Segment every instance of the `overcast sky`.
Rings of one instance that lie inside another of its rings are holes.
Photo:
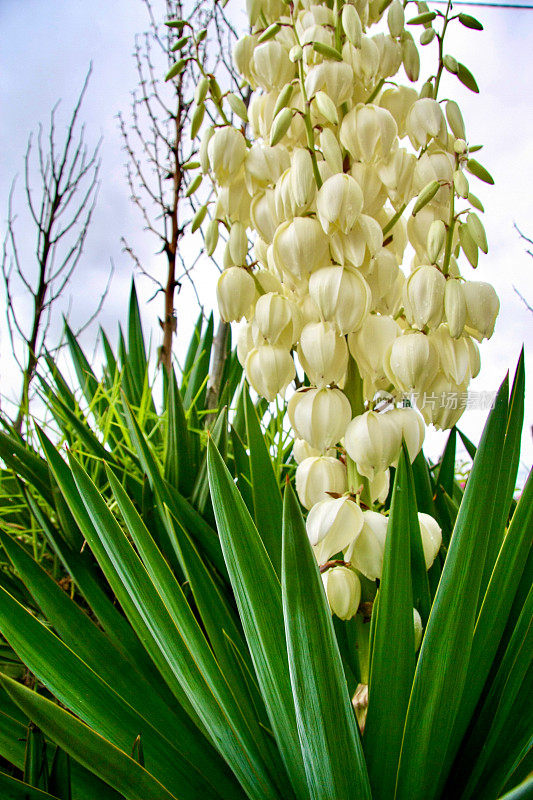
[[[58,119],[61,127],[74,103],[91,60],[94,68],[82,115],[88,144],[103,136],[101,181],[97,209],[71,295],[73,321],[81,318],[104,287],[111,258],[117,271],[100,321],[113,338],[117,321],[125,318],[132,264],[121,251],[120,236],[126,236],[135,246],[143,262],[157,269],[156,244],[143,232],[137,214],[129,202],[116,117],[117,111],[127,112],[136,77],[131,55],[135,34],[146,29],[146,12],[140,0],[0,0],[0,21],[3,42],[0,57],[0,211],[3,237],[9,188],[13,176],[18,173],[20,190],[26,138],[39,121],[46,123],[53,104],[61,98]],[[471,179],[471,188],[485,203],[484,221],[489,240],[489,254],[481,257],[477,274],[463,266],[465,277],[494,283],[503,306],[492,340],[482,345],[482,371],[471,387],[475,391],[494,391],[508,368],[513,370],[523,341],[526,347],[530,387],[533,379],[533,317],[513,290],[515,285],[533,306],[533,261],[513,227],[515,223],[533,239],[533,108],[531,97],[533,10],[470,9],[486,26],[482,34],[453,25],[446,50],[473,70],[481,90],[478,97],[462,88],[454,77],[446,76],[442,94],[458,100],[464,113],[469,141],[485,145],[478,157],[496,179],[493,188]],[[5,324],[2,316],[0,347],[1,357],[0,378],[2,395],[15,396]],[[178,299],[177,310],[180,330],[186,339],[197,311],[191,293],[185,289]],[[532,462],[533,393],[529,389],[523,451],[523,469]],[[477,442],[487,412],[471,410],[464,415],[459,426]],[[202,267],[200,291],[206,305],[213,305],[214,270],[207,263]],[[147,321],[153,324],[160,310],[156,302],[146,307],[150,287],[139,280],[139,288]],[[20,214],[21,238],[28,237],[22,193],[17,193],[15,207]],[[234,19],[245,21],[237,0],[230,0]],[[95,334],[88,331],[83,342],[89,349]],[[164,0],[154,0],[154,6],[163,16]],[[442,437],[432,437],[430,446],[433,451]]]

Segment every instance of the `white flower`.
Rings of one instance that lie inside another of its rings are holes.
[[[299,464],[307,458],[322,456],[321,451],[316,448],[311,447],[308,442],[302,439],[296,438],[293,445],[292,454],[297,464]],[[335,448],[326,450],[325,455],[333,457],[335,454]]]
[[[311,276],[309,282],[309,294],[317,305],[324,319],[334,323],[339,333],[344,334],[357,330],[364,322],[370,309],[371,295],[367,282],[357,270],[338,266],[329,266],[316,270]]]
[[[493,286],[485,282],[467,281],[462,285],[466,304],[466,328],[468,333],[480,341],[484,338],[488,339],[492,336],[500,305],[498,297]]]
[[[461,396],[467,391],[468,380],[461,384],[457,384],[447,378],[443,372],[438,372],[431,382],[427,384],[424,388],[427,397],[436,397],[438,401],[421,403],[419,409],[427,424],[433,424],[435,428],[443,430],[450,429],[458,422],[465,409],[465,404],[460,402]]]
[[[440,549],[442,541],[442,531],[436,520],[431,516],[425,513],[419,512],[418,517],[426,567],[429,570],[435,559]]]
[[[348,362],[348,350],[345,338],[337,333],[332,323],[326,322],[318,322],[305,325],[301,332],[298,350],[298,357],[312,384],[322,389],[329,384],[341,382],[345,375]]]
[[[328,493],[343,494],[346,490],[346,468],[337,458],[326,456],[305,458],[297,467],[295,477],[296,490],[301,503],[305,508],[310,509],[317,503],[330,497]]]
[[[407,132],[413,146],[416,150],[426,146],[430,140],[434,138],[444,145],[447,143],[447,132],[446,121],[440,105],[437,101],[431,98],[420,98],[411,107],[407,117],[406,124]]]
[[[289,401],[287,409],[290,422],[297,436],[305,440],[314,447],[323,451],[339,442],[345,431],[351,416],[351,408],[347,397],[339,389],[319,388],[300,390],[295,393]]]
[[[338,566],[327,570],[322,576],[326,596],[332,613],[344,620],[351,619],[357,612],[361,597],[361,587],[359,579],[353,570],[342,566]]]
[[[385,369],[391,380],[400,389],[405,392],[425,386],[436,374],[439,366],[438,354],[434,345],[426,335],[420,332],[407,332],[394,340],[388,355],[385,360]]]
[[[320,224],[317,220],[310,217],[296,217],[293,221],[281,224],[276,231],[273,242],[273,256],[278,269],[283,273],[287,272],[295,276],[302,276],[330,262],[328,241]]]
[[[339,231],[346,234],[352,229],[362,210],[363,204],[363,193],[354,178],[346,174],[340,173],[334,175],[324,182],[317,195],[317,215],[322,227],[327,234]]]
[[[374,511],[368,510],[363,513],[363,526],[358,537],[344,552],[344,559],[348,562],[366,577],[371,580],[381,579],[384,553],[388,522],[388,518]]]
[[[306,526],[309,541],[313,547],[318,547],[315,551],[319,563],[323,563],[336,554],[346,549],[358,536],[362,528],[364,520],[363,513],[360,508],[348,495],[338,498],[329,498],[318,503],[312,507],[307,517]]]
[[[309,100],[319,91],[325,92],[333,102],[337,108],[350,99],[352,94],[354,77],[352,67],[348,64],[344,62],[339,62],[327,61],[310,68],[305,81],[305,87]]]
[[[295,65],[290,61],[288,52],[279,41],[271,40],[256,47],[253,54],[253,63],[252,67],[254,76],[258,84],[266,90],[278,90],[291,81],[295,74]]]
[[[230,267],[222,272],[217,283],[217,301],[221,317],[225,322],[238,321],[249,312],[255,297],[255,285],[252,276],[244,269],[240,267]]]
[[[359,473],[373,481],[376,474],[385,470],[397,459],[401,444],[402,429],[397,420],[389,413],[378,413],[374,411],[368,411],[354,418],[347,427],[344,440],[345,447],[349,455],[356,463]]]
[[[397,322],[388,316],[371,314],[365,317],[360,329],[348,335],[348,343],[350,351],[358,365],[360,372],[375,378],[384,375],[384,359],[393,342],[400,335],[401,330]]]
[[[256,345],[268,343],[283,347],[288,350],[299,337],[301,326],[301,317],[298,308],[289,300],[277,292],[268,292],[258,298],[255,306],[252,332]]]
[[[445,316],[451,336],[457,338],[462,335],[466,321],[466,301],[462,284],[459,280],[449,279],[446,283],[444,302]]]
[[[266,398],[270,403],[278,393],[282,393],[295,376],[295,367],[290,353],[286,348],[269,345],[265,345],[251,349],[245,363],[245,370],[248,381],[258,394]]]
[[[446,279],[440,270],[435,266],[424,265],[417,268],[408,278],[405,288],[405,311],[407,319],[412,326],[421,330],[425,328],[434,329],[441,323],[444,311],[444,297],[446,285]]]
[[[230,179],[234,177],[243,164],[246,154],[246,145],[244,137],[241,132],[232,127],[227,126],[215,130],[207,145],[207,151],[211,168],[215,175],[217,182],[222,185],[228,183]]]
[[[408,407],[392,409],[387,415],[399,426],[400,434],[404,439],[411,462],[413,462],[421,449],[425,438],[425,423],[419,412],[413,408]]]
[[[385,109],[372,104],[359,104],[345,116],[340,129],[340,141],[354,159],[368,162],[388,157],[392,146],[397,136],[397,125],[392,115]]]

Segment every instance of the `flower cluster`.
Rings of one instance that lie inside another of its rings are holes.
[[[245,131],[224,123],[206,129],[199,152],[203,171],[211,174],[218,191],[211,225],[223,224],[229,232],[217,292],[220,314],[225,321],[243,321],[238,340],[238,355],[251,386],[269,401],[285,391],[297,375],[295,360],[308,379],[289,399],[288,414],[295,436],[296,490],[308,514],[308,535],[322,567],[341,552],[345,561],[323,571],[331,609],[343,619],[354,615],[361,595],[357,571],[373,581],[380,578],[387,517],[372,508],[388,496],[389,467],[397,463],[403,439],[412,460],[421,449],[426,423],[443,429],[455,425],[463,409],[428,405],[419,411],[377,402],[381,390],[399,398],[406,393],[464,392],[481,367],[477,342],[492,335],[499,303],[491,285],[461,277],[458,261],[462,252],[474,268],[487,245],[483,224],[473,209],[482,207],[471,193],[466,172],[490,183],[490,175],[471,157],[461,113],[455,101],[437,101],[439,75],[423,85],[422,91],[396,82],[401,67],[412,84],[419,78],[419,54],[401,2],[394,0],[384,12],[382,3],[370,0],[331,4],[309,0],[251,0],[248,5],[252,32],[239,40],[234,51],[235,65],[252,90],[247,114],[252,136],[248,142]],[[428,569],[440,546],[440,531],[434,519],[420,515],[422,538]],[[439,15],[418,2],[423,45],[436,35],[431,23]],[[385,14],[387,32],[370,32]],[[456,60],[446,56],[445,69],[460,72]]]

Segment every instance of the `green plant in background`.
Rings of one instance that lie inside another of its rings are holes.
[[[395,474],[381,583],[376,598],[363,578],[363,602],[353,619],[333,623],[297,500],[289,485],[281,492],[290,468],[281,415],[264,419],[243,388],[229,418],[224,406],[205,432],[202,410],[211,328],[195,331],[182,377],[167,388],[161,414],[151,392],[136,299],[132,292],[128,333],[121,337],[117,361],[106,338],[104,380],[99,381],[72,338],[71,353],[85,398],[84,411],[58,371],[42,388],[69,452],[38,427],[33,444],[8,431],[0,435],[2,482],[0,628],[4,637],[0,715],[0,754],[6,762],[0,784],[8,797],[158,798],[497,798],[530,770],[531,690],[531,477],[515,509],[513,499],[523,413],[524,373],[521,359],[510,396],[504,381],[478,449],[464,494],[454,477],[455,429],[440,464],[432,470],[421,454],[411,466],[403,451]],[[443,529],[443,547],[428,576],[423,561],[416,509],[435,515]],[[369,702],[362,736],[350,698],[368,681]],[[231,403],[242,374],[234,356],[229,354],[225,402]],[[421,648],[415,653],[412,608],[419,608],[424,627]]]

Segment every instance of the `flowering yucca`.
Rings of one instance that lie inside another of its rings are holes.
[[[468,382],[480,367],[475,341],[492,336],[499,303],[491,286],[461,277],[461,253],[476,267],[479,249],[487,251],[483,226],[472,208],[480,204],[469,192],[465,170],[488,181],[491,176],[470,157],[463,118],[455,101],[438,102],[439,79],[424,84],[420,93],[398,82],[403,71],[411,83],[419,79],[418,51],[405,21],[404,7],[395,0],[387,10],[388,33],[372,31],[384,12],[367,0],[331,7],[323,2],[286,4],[257,0],[249,5],[251,32],[235,46],[235,64],[252,91],[249,107],[251,146],[246,150],[244,134],[223,124],[207,135],[207,165],[220,194],[229,191],[236,195],[229,214],[227,204],[216,203],[215,218],[229,230],[230,260],[219,281],[219,306],[224,319],[238,319],[246,313],[254,347],[248,347],[249,333],[239,340],[249,384],[268,400],[285,391],[294,374],[290,364],[295,355],[313,388],[291,399],[288,413],[296,435],[321,455],[335,444],[348,469],[348,492],[371,508],[376,498],[368,483],[396,463],[403,436],[413,459],[424,439],[420,414],[409,427],[391,410],[405,395],[443,397],[467,390]],[[421,409],[426,422],[443,429],[454,425],[464,408],[441,402]],[[250,303],[249,275],[271,272],[280,283],[276,303],[255,293],[256,311]],[[423,6],[415,24],[423,24],[422,45],[435,35],[430,23],[436,15]],[[254,242],[253,256],[243,259],[244,229]],[[301,478],[296,483],[303,504],[309,508],[309,493]],[[389,402],[379,405],[379,391],[387,391]],[[242,289],[232,274],[243,271]],[[299,325],[289,308],[299,308]]]

